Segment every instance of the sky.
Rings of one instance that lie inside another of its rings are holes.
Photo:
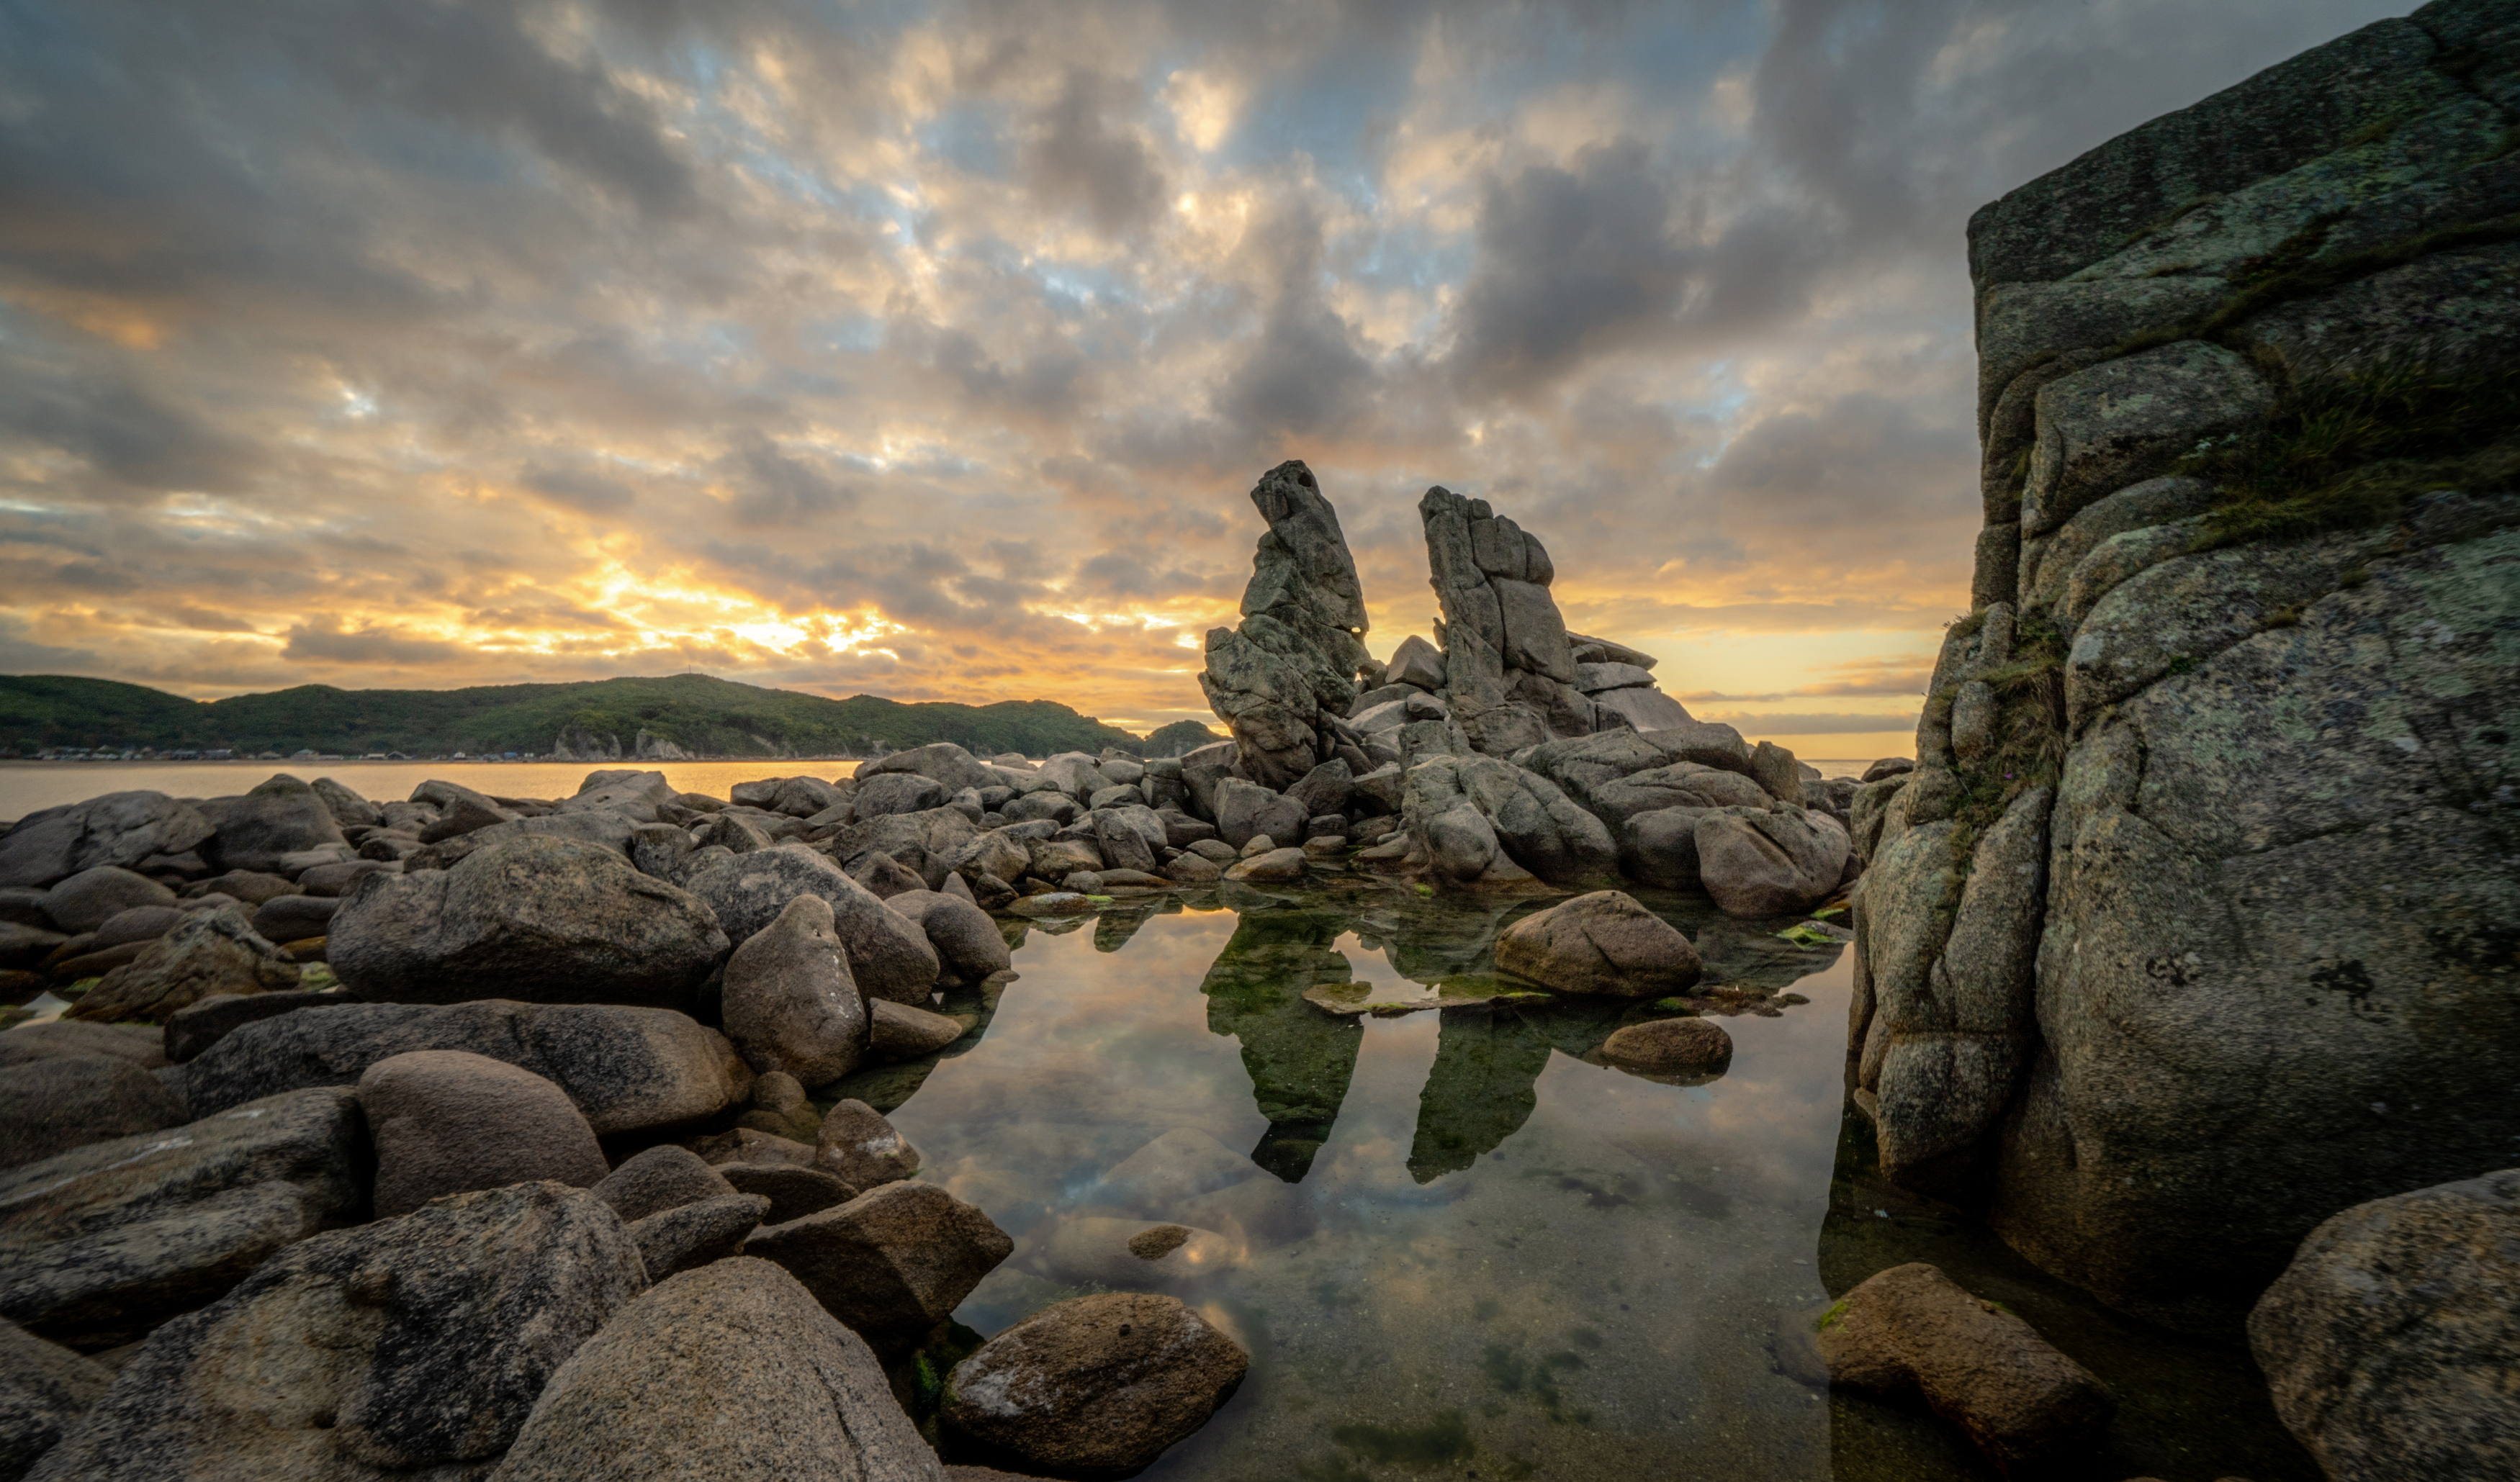
[[[1201,635],[1234,617],[1261,523],[1246,491],[1281,459],[1304,458],[1340,514],[1366,588],[1377,656],[1436,616],[1415,501],[1433,482],[1485,499],[1545,541],[1569,627],[1644,649],[1690,710],[1816,756],[1904,755],[1941,627],[1964,609],[1977,514],[1967,214],[2131,126],[2409,4],[2348,0],[1574,0],[1518,6],[1411,0],[0,0],[0,672],[93,674],[204,697],[302,684],[430,688],[695,671],[838,696],[1062,702],[1134,730],[1198,717]]]

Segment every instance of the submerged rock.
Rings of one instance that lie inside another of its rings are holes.
[[[647,1285],[636,1246],[614,1214],[583,1191],[539,1182],[445,1198],[404,1217],[315,1236],[282,1251],[211,1307],[172,1321],[153,1335],[79,1427],[36,1468],[34,1478],[249,1476],[382,1482],[420,1468],[491,1460],[516,1439],[550,1376]]]
[[[861,1339],[825,1312],[795,1279],[770,1262],[739,1258],[710,1264],[661,1282],[623,1310],[554,1374],[491,1482],[782,1482],[809,1478],[846,1478],[874,1482],[942,1482],[936,1458],[901,1410],[875,1355]]]
[[[1932,1265],[1913,1263],[1879,1273],[1858,1286],[1821,1320],[1818,1347],[1834,1384],[1890,1395],[1917,1392],[1936,1414],[1959,1425],[2004,1473],[2089,1452],[2098,1444],[2117,1404],[2105,1385],[2009,1312],[1972,1296]]]
[[[2520,1168],[2359,1204],[2328,1219],[2311,1234],[2284,1274],[2261,1296],[2248,1322],[2251,1351],[2267,1374],[2277,1414],[2336,1482],[2379,1482],[2402,1477],[2485,1477],[2520,1475],[2520,1387],[2514,1386],[2514,1359],[2520,1352]]]
[[[1650,1020],[1621,1027],[1603,1044],[1602,1055],[1610,1062],[1650,1072],[1720,1071],[1729,1064],[1733,1047],[1730,1034],[1721,1025],[1700,1016]]]
[[[1059,1302],[998,1335],[955,1368],[947,1381],[942,1415],[948,1426],[1019,1466],[1077,1476],[1125,1476],[1151,1464],[1166,1449],[1194,1433],[1239,1385],[1250,1360],[1240,1345],[1175,1297],[1112,1292]]]

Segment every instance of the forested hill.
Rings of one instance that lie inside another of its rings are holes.
[[[1140,738],[1050,700],[1010,701],[980,706],[942,702],[904,703],[866,695],[841,700],[690,675],[461,689],[346,691],[319,684],[202,702],[120,682],[59,676],[0,676],[0,754],[29,755],[50,748],[231,749],[241,754],[401,752],[415,757],[514,752],[575,757],[850,756],[951,740],[981,755],[1140,747]]]

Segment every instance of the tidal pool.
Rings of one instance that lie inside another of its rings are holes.
[[[1016,980],[948,1005],[982,1023],[941,1058],[858,1076],[841,1090],[881,1106],[925,1155],[925,1176],[986,1210],[1018,1243],[957,1315],[985,1335],[1067,1295],[1111,1288],[1173,1290],[1239,1337],[1254,1357],[1248,1379],[1213,1421],[1144,1474],[1153,1478],[1351,1482],[1386,1478],[1977,1478],[1995,1475],[1961,1437],[1919,1408],[1827,1393],[1779,1371],[1772,1350],[1780,1325],[1805,1324],[1865,1276],[1907,1260],[1931,1259],[1980,1294],[2005,1301],[2117,1388],[2124,1408],[2109,1452],[2064,1474],[2118,1479],[2317,1478],[2317,1470],[2280,1431],[2244,1354],[2137,1327],[2044,1278],[1950,1210],[1891,1191],[1868,1168],[1866,1131],[1844,1095],[1849,965],[1838,948],[1799,948],[1687,897],[1646,899],[1701,947],[1712,980],[1752,981],[1779,997],[1723,1019],[1736,1045],[1728,1072],[1702,1085],[1665,1084],[1586,1059],[1619,1023],[1671,1010],[1585,1000],[1341,1018],[1304,1000],[1308,988],[1383,1005],[1496,988],[1492,942],[1501,925],[1543,902],[1462,904],[1352,878],[1316,892],[1250,891],[1017,928]],[[1196,1268],[1163,1281],[1127,1251],[1129,1235],[1162,1221],[1191,1228]]]

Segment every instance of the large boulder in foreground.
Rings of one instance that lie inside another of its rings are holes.
[[[202,856],[216,870],[281,871],[286,857],[308,850],[343,845],[347,842],[329,805],[309,785],[294,777],[281,773],[240,796],[206,799],[198,808],[214,829],[214,836],[202,847]]]
[[[1012,1240],[982,1211],[931,1184],[895,1181],[841,1204],[757,1233],[746,1244],[745,1253],[774,1261],[794,1275],[826,1309],[882,1352],[906,1350],[946,1320],[967,1295],[1013,1250]]]
[[[2520,1352],[2520,1168],[2359,1204],[2328,1219],[2306,1238],[2290,1267],[2260,1299],[2248,1322],[2251,1349],[2269,1379],[2277,1414],[2336,1482],[2379,1482],[2402,1477],[2496,1477],[2520,1475],[2520,1387],[2513,1374]]]
[[[492,1482],[782,1482],[809,1478],[852,1479],[856,1482],[941,1482],[936,1457],[904,1415],[876,1357],[862,1340],[821,1309],[794,1278],[770,1262],[738,1258],[674,1276],[632,1303],[555,1372]]]
[[[43,887],[80,872],[99,867],[130,868],[153,856],[178,854],[195,849],[214,832],[212,824],[196,808],[158,791],[137,790],[112,793],[29,814],[0,836],[0,886]]]
[[[2029,1324],[1994,1303],[1980,1301],[1928,1263],[1912,1263],[1879,1273],[1852,1290],[1821,1320],[1818,1346],[1834,1384],[1889,1395],[1918,1393],[1936,1414],[1958,1424],[2006,1475],[2094,1450],[2115,1411],[2115,1399],[2098,1379],[2048,1342]]]
[[[438,1005],[492,997],[550,1003],[602,1003],[682,1009],[730,945],[709,908],[670,883],[642,875],[618,851],[560,838],[522,836],[475,850],[448,870],[364,879],[332,920],[327,958],[338,979],[366,1000]]]
[[[515,1440],[555,1370],[648,1285],[636,1247],[616,1215],[584,1191],[538,1182],[447,1197],[405,1217],[315,1236],[279,1253],[213,1306],[171,1322],[153,1335],[87,1418],[32,1474],[48,1482],[96,1477],[253,1477],[375,1481],[495,1459]]]
[[[1697,983],[1704,968],[1698,953],[1685,935],[1622,891],[1598,891],[1569,899],[1517,921],[1497,938],[1498,966],[1560,992],[1651,999],[1682,992]]]
[[[606,1179],[608,1169],[591,1127],[559,1086],[500,1060],[460,1051],[420,1051],[391,1056],[368,1068],[356,1089],[378,1156],[373,1208],[380,1219],[405,1214],[441,1195],[545,1180],[583,1189]]]
[[[800,844],[786,844],[720,859],[686,877],[691,892],[715,912],[733,940],[742,944],[766,927],[800,894],[817,894],[832,906],[833,930],[848,957],[852,979],[866,996],[924,1005],[940,973],[937,957],[923,930],[887,906],[830,858]]]
[[[147,945],[133,961],[113,969],[68,1012],[68,1017],[107,1023],[129,1021],[163,1022],[184,1009],[211,997],[256,995],[296,989],[300,979],[299,968],[271,942],[257,933],[235,906],[220,906],[210,910],[188,912],[173,929]]]
[[[15,1482],[47,1451],[54,1447],[109,1389],[114,1376],[110,1369],[71,1350],[40,1339],[8,1323],[0,1323],[0,1477]]]
[[[487,1000],[458,1005],[339,1004],[309,1008],[237,1028],[184,1066],[183,1092],[196,1114],[207,1115],[256,1099],[310,1086],[352,1086],[381,1059],[415,1051],[463,1050],[518,1066],[560,1086],[600,1136],[678,1128],[703,1120],[749,1099],[752,1075],[724,1036],[671,1010],[606,1006],[545,1006]]]
[[[1080,1476],[1127,1476],[1153,1462],[1166,1449],[1196,1431],[1238,1386],[1250,1364],[1242,1346],[1175,1297],[1138,1293],[1113,1293],[1074,1298],[1050,1307],[993,1338],[951,1371],[941,1415],[948,1425],[1022,1470]]]
[[[729,1038],[756,1072],[785,1072],[805,1087],[826,1084],[854,1071],[868,1048],[871,1025],[867,1003],[854,982],[829,901],[809,891],[793,897],[771,923],[739,946],[727,966],[723,995],[724,1021]]]
[[[0,1173],[0,1317],[89,1352],[128,1342],[165,1320],[220,1296],[277,1250],[357,1215],[367,1198],[359,1163],[366,1139],[354,1096],[348,1089],[314,1089],[249,1102],[176,1128],[98,1143]]]

